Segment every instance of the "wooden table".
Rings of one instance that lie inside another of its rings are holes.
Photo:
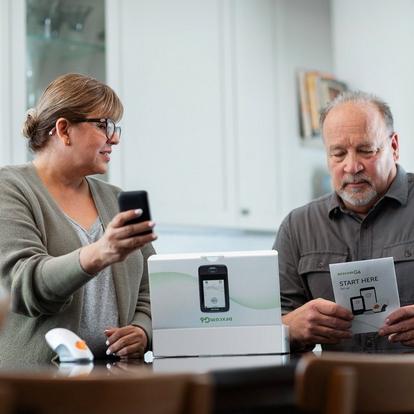
[[[146,375],[153,373],[187,373],[206,374],[210,376],[213,389],[213,412],[221,414],[228,413],[256,413],[285,412],[294,413],[294,374],[298,356],[282,355],[260,355],[256,356],[195,357],[181,358],[168,358],[158,359],[148,362],[141,360],[118,361],[110,360],[97,360],[92,364],[76,364],[60,363],[40,364],[18,361],[14,363],[1,366],[0,370],[4,372],[41,372],[53,377],[86,375],[91,376],[115,376],[124,377]]]

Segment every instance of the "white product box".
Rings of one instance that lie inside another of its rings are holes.
[[[282,325],[280,299],[277,251],[234,252],[221,252],[190,254],[156,255],[150,257],[148,261],[153,330],[153,349],[154,357],[182,356],[263,354],[285,353],[289,352],[289,344],[287,328]]]

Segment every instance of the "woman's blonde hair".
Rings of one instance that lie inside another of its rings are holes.
[[[121,118],[123,113],[123,106],[120,100],[116,94],[110,87],[99,81],[86,75],[70,73],[61,76],[50,83],[41,96],[35,108],[29,109],[23,127],[23,134],[29,141],[29,147],[35,152],[45,147],[50,137],[49,133],[53,128],[57,119],[62,117],[66,119],[70,122],[76,122],[75,120],[81,118],[86,118],[93,114],[100,118],[110,118],[117,123]]]

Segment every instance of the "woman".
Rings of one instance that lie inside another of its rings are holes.
[[[29,111],[23,130],[35,155],[34,161],[25,165],[0,168],[0,273],[3,283],[11,293],[11,313],[0,337],[0,361],[26,357],[38,361],[48,360],[53,356],[44,339],[45,332],[56,327],[66,327],[84,338],[97,358],[112,354],[122,357],[141,357],[151,342],[151,322],[147,267],[147,259],[154,251],[150,243],[157,238],[154,234],[139,235],[155,226],[152,222],[127,225],[127,222],[142,212],[135,210],[118,213],[117,194],[121,190],[88,175],[107,173],[112,147],[120,142],[121,129],[116,125],[123,113],[122,104],[113,90],[95,79],[77,74],[67,74],[58,78],[47,87],[34,110]]]

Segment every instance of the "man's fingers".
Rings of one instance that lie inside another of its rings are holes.
[[[414,317],[414,305],[408,305],[410,306],[405,306],[400,308],[389,314],[386,320],[385,324],[389,326],[399,322],[406,319]]]
[[[349,331],[344,330],[340,330],[328,327],[323,326],[319,326],[315,329],[315,333],[326,338],[336,338],[340,339],[351,338],[353,334]]]
[[[320,313],[325,315],[332,316],[346,320],[352,320],[353,316],[351,312],[347,309],[333,302],[327,300],[321,299],[317,299],[319,300],[315,300],[314,304]]]
[[[394,343],[399,342],[405,343],[405,342],[414,340],[414,331],[412,330],[409,331],[400,333],[394,333],[389,335],[388,338],[389,341]]]
[[[309,338],[312,342],[317,343],[338,343],[340,340],[352,338],[352,333],[349,331],[337,330],[332,328],[321,326],[313,327],[309,333]]]
[[[341,319],[336,317],[328,316],[321,314],[319,314],[316,323],[317,321],[319,325],[332,328],[334,329],[341,330],[345,331],[350,329],[352,325],[352,322],[348,320]]]
[[[413,330],[414,330],[414,308],[413,304],[408,306],[405,306],[398,309],[393,312],[386,318],[385,324],[379,331],[379,335],[384,336],[394,334],[399,334]],[[396,338],[395,342],[399,341]]]
[[[289,313],[283,316],[284,323],[289,326],[292,340],[303,344],[326,343],[336,343],[343,339],[347,339],[353,337],[350,330],[353,317],[351,312],[333,302],[323,299],[316,299],[309,302]]]
[[[409,323],[408,321],[404,321],[402,322],[396,323],[390,326],[386,325],[379,330],[379,336],[383,336],[405,332],[410,329]]]
[[[414,346],[414,305],[408,305],[400,308],[391,313],[387,318],[383,327],[379,331],[380,336],[387,336],[389,341],[392,343],[396,343],[399,342],[406,346]]]
[[[316,337],[323,337],[323,343],[330,343],[331,338],[335,343],[340,339],[352,338],[352,334],[350,331],[351,323],[350,321],[341,319],[333,316],[329,316],[322,314],[317,310],[313,309],[305,316],[306,320],[302,334],[313,341],[316,341]]]

